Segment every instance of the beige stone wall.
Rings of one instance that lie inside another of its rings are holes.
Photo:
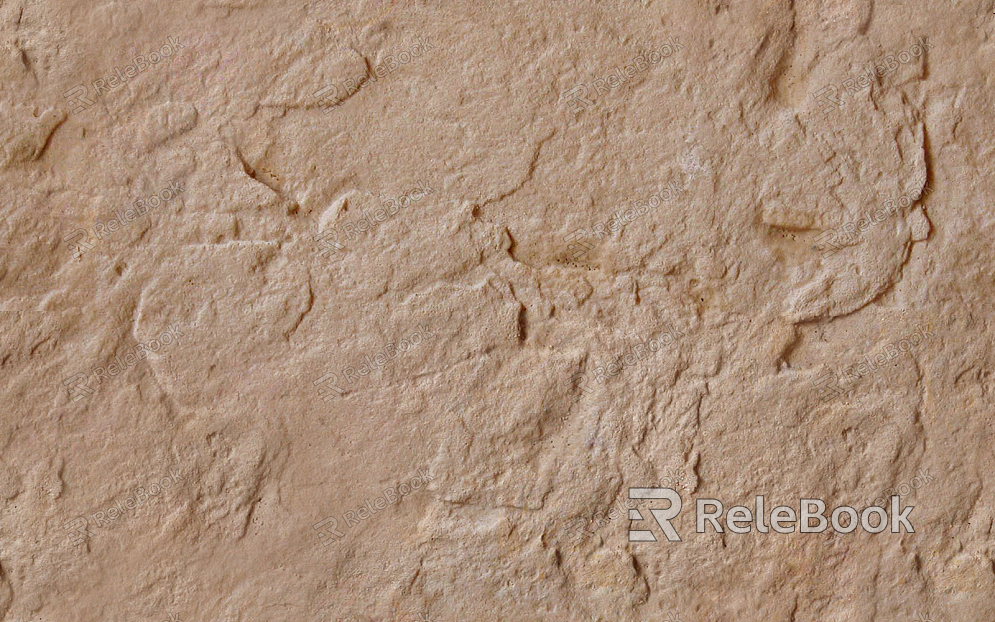
[[[179,0],[169,3],[6,0],[0,6],[0,397],[0,617],[2,621],[364,622],[537,621],[989,622],[995,619],[993,316],[995,10],[991,1],[887,3],[858,0],[530,2]],[[825,531],[801,532],[804,498],[822,502]],[[779,505],[797,515],[785,534],[771,523]]]

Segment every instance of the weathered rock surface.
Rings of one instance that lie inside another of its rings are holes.
[[[995,463],[993,431],[995,185],[988,175],[995,161],[995,9],[990,2],[903,4],[856,1],[509,3],[355,0],[342,3],[278,3],[254,0],[125,4],[8,0],[0,4],[0,396],[0,621],[98,620],[443,622],[452,620],[868,622],[995,621]],[[696,499],[797,508],[804,497],[861,510],[894,494],[913,507],[914,533],[770,533],[696,532]],[[672,543],[647,511],[670,502],[629,500],[629,488],[672,487],[684,501]],[[649,529],[657,542],[630,542],[630,529]]]

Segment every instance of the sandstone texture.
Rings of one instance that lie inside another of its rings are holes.
[[[136,1],[1,0],[0,5],[0,520],[0,622],[368,622],[542,621],[557,622],[992,622],[995,618],[995,317],[992,312],[995,223],[995,7],[992,0],[917,3],[864,0],[632,0],[561,2],[394,0],[216,0]],[[884,520],[879,534],[842,516],[853,531],[769,528],[776,505],[808,511],[804,498]],[[705,498],[724,504],[715,522],[702,519]],[[907,530],[892,511],[913,506]]]

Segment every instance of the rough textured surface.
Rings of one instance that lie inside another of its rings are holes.
[[[0,621],[94,620],[447,622],[453,620],[866,622],[995,620],[995,482],[992,417],[995,186],[987,176],[995,162],[993,2],[886,3],[861,0],[518,2],[182,0],[154,3],[3,0],[0,4],[0,396]],[[914,508],[915,533],[695,533],[694,499],[797,507],[802,497],[863,509],[891,491]],[[678,490],[685,508],[673,524],[684,541],[629,542],[628,488],[658,485]]]

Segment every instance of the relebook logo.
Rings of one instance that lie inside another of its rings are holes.
[[[859,526],[868,533],[880,533],[889,527],[889,515],[886,509],[871,505],[858,514],[857,510],[848,506],[841,506],[834,509],[829,520],[825,517],[826,505],[824,501],[812,498],[801,498],[799,505],[801,521],[792,507],[778,506],[771,511],[768,523],[764,522],[765,497],[759,494],[755,499],[755,511],[751,512],[746,506],[734,506],[727,511],[724,521],[729,532],[740,534],[752,532],[755,520],[758,533],[769,533],[770,529],[782,534],[792,533],[796,531],[795,523],[800,521],[800,533],[824,533],[831,522],[834,530],[839,533],[851,533]],[[648,510],[669,541],[683,541],[670,521],[680,514],[683,504],[681,496],[672,488],[629,488],[629,499],[653,499],[670,501],[670,508]],[[724,505],[717,499],[696,499],[696,533],[705,533],[705,522],[709,521],[716,533],[726,533],[717,518],[723,514]],[[915,506],[910,506],[902,509],[899,496],[891,496],[890,533],[900,533],[903,525],[907,533],[916,533],[908,518]],[[650,529],[629,529],[629,542],[656,542],[657,538]],[[636,509],[629,509],[629,520],[642,521],[645,517]],[[847,514],[847,521],[844,525],[841,520],[843,514]],[[876,524],[871,525],[871,518],[877,514]],[[816,525],[812,527],[811,520],[816,520]]]
[[[95,104],[94,99],[99,99],[103,93],[110,92],[127,83],[134,77],[186,47],[176,39],[170,36],[165,43],[158,48],[150,51],[147,60],[145,55],[140,55],[133,58],[134,64],[125,66],[123,73],[119,65],[114,67],[114,74],[109,74],[104,78],[96,80],[92,83],[94,90],[93,99],[90,99],[88,89],[84,84],[80,84],[63,93],[63,97],[69,101],[73,115],[80,112]]]

